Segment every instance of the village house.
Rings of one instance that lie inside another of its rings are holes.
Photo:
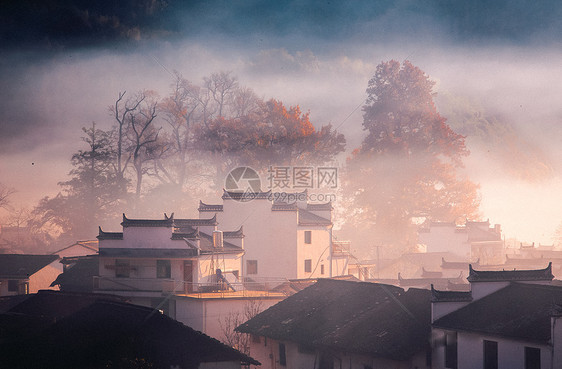
[[[214,213],[219,224],[226,229],[237,229],[243,226],[245,234],[244,245],[245,250],[242,274],[246,277],[257,281],[272,278],[296,279],[311,278],[326,278],[342,275],[347,275],[350,256],[349,243],[333,241],[332,230],[332,203],[317,204],[307,203],[307,192],[289,194],[285,197],[275,198],[271,191],[254,193],[249,201],[244,193],[223,191],[222,204],[208,204],[200,202],[199,210],[200,218],[205,218]]]
[[[559,368],[562,363],[562,331],[561,327],[562,286],[553,282],[552,263],[543,269],[489,271],[475,270],[470,265],[468,278],[472,290],[464,292],[432,290],[432,368],[482,368],[486,369],[499,368],[527,369],[550,368]]]
[[[471,221],[467,220],[464,226],[458,226],[453,222],[430,222],[422,226],[418,232],[419,243],[425,246],[425,251],[429,253],[438,252],[451,252],[467,260],[472,260],[479,259],[481,265],[487,265],[502,264],[504,261],[504,247],[501,235],[501,226],[497,224],[491,227],[489,220],[481,222]]]
[[[260,361],[264,369],[290,369],[307,368],[314,369],[417,368],[429,368],[430,302],[431,291],[413,288],[406,291],[402,288],[383,284],[326,279],[321,280],[280,302],[239,326],[237,331],[251,335],[250,355]]]
[[[0,296],[4,296],[34,293],[41,289],[47,289],[52,288],[51,283],[62,271],[62,267],[59,261],[58,255],[40,255],[18,254],[0,254]]]
[[[242,227],[232,231],[219,231],[216,216],[205,219],[177,219],[173,215],[158,219],[131,219],[123,215],[122,232],[106,232],[100,228],[98,238],[99,242],[98,273],[93,279],[95,292],[114,294],[125,297],[132,303],[161,310],[167,315],[193,328],[216,338],[223,338],[222,322],[232,314],[243,311],[248,304],[253,303],[266,308],[284,298],[284,294],[271,291],[271,287],[261,283],[251,283],[243,279],[244,233]],[[80,266],[76,274],[81,275],[90,265],[83,260],[67,271],[72,273],[75,266]],[[57,283],[65,283],[60,278]]]

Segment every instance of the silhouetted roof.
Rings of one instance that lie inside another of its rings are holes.
[[[201,201],[200,202],[198,210],[201,212],[222,212],[223,210],[223,205],[218,205],[206,204]]]
[[[58,259],[58,255],[41,255],[19,254],[0,254],[0,278],[5,279],[22,279],[27,278]]]
[[[55,367],[60,368],[105,367],[110,361],[119,367],[125,363],[120,361],[124,358],[130,360],[143,359],[159,368],[169,368],[175,366],[186,368],[197,368],[201,362],[216,362],[231,361],[259,365],[259,362],[216,340],[192,329],[162,314],[157,310],[115,301],[98,300],[69,315],[59,319],[53,324],[36,333],[34,337],[21,341],[15,340],[4,345],[3,363],[7,363],[12,368],[32,368]]]
[[[174,226],[180,228],[188,227],[207,226],[214,226],[218,224],[217,220],[216,219],[216,213],[212,218],[204,219],[195,218],[193,219],[174,219]]]
[[[123,232],[104,232],[101,227],[97,227],[99,228],[99,233],[97,237],[98,240],[106,240],[110,239],[117,240],[122,240],[123,238]]]
[[[244,251],[242,248],[235,245],[227,241],[223,240],[223,248],[215,248],[213,245],[213,238],[211,235],[201,232],[200,235],[201,236],[200,241],[200,248],[202,253],[215,253],[219,252],[226,253],[241,253]]]
[[[99,275],[99,259],[98,255],[91,255],[93,256],[78,257],[71,258],[72,262],[70,266],[62,273],[58,275],[56,279],[51,283],[51,287],[59,285],[60,289],[64,291],[92,292],[93,288],[93,277]],[[63,258],[62,263],[64,264],[68,263],[68,258]]]
[[[40,290],[38,293],[29,295],[30,297],[11,308],[8,312],[33,316],[41,316],[56,320],[74,313],[100,300],[115,301],[125,301],[123,297],[112,295],[87,293],[69,292],[46,290]]]
[[[312,213],[309,211],[302,209],[298,208],[298,224],[301,225],[331,225],[332,223],[330,220]]]
[[[172,233],[171,239],[174,240],[189,239],[194,240],[199,239],[200,235],[198,229],[194,229],[190,227],[189,228],[185,228],[183,232],[176,232]]]
[[[253,192],[249,191],[245,192],[239,192],[229,191],[223,190],[222,199],[229,199],[245,201],[250,201],[256,199],[271,199],[271,190],[264,192]]]
[[[396,360],[406,360],[427,348],[430,329],[430,290],[411,289],[406,292],[398,287],[373,283],[320,279],[317,283],[289,297],[251,319],[236,329],[241,332],[268,337],[278,340],[290,341],[310,347],[311,345],[320,349],[335,350],[371,355]]]
[[[241,227],[237,230],[233,231],[223,231],[223,237],[226,238],[244,238],[245,236],[243,232],[243,226],[239,226]]]
[[[552,263],[550,262],[546,268],[534,270],[513,270],[491,271],[478,271],[473,269],[471,264],[469,267],[469,272],[468,281],[472,283],[475,282],[504,281],[551,281],[554,277],[552,273]]]
[[[448,291],[436,290],[432,284],[431,289],[432,294],[431,301],[434,302],[453,302],[472,301],[472,293],[469,291]]]
[[[149,219],[129,219],[123,213],[123,220],[121,224],[123,228],[130,227],[172,227],[174,223],[173,214],[169,217],[165,215],[165,219],[161,220]]]
[[[551,317],[557,305],[562,304],[562,287],[512,282],[506,287],[474,302],[435,321],[433,325],[439,328],[482,333],[514,339],[528,340],[543,343],[548,343],[551,337]]]

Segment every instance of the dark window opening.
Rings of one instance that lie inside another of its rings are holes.
[[[246,274],[250,275],[251,274],[257,274],[258,272],[258,261],[256,260],[247,260],[247,267]]]
[[[117,278],[129,278],[130,276],[130,265],[129,260],[121,259],[116,259],[115,264],[115,274]]]
[[[445,352],[445,367],[452,369],[457,369],[457,332],[450,332],[446,334],[445,339],[446,341]]]
[[[305,238],[305,244],[310,244],[312,243],[311,238],[311,231],[306,231],[304,232]]]
[[[304,262],[304,269],[305,273],[311,273],[312,271],[312,260],[310,259],[306,259]]]
[[[525,347],[525,369],[540,369],[541,367],[540,349],[539,348],[529,347]]]
[[[496,341],[492,341],[484,340],[483,342],[484,358],[484,369],[498,369],[498,344]]]
[[[320,274],[323,275],[324,275],[325,271],[324,265],[322,263],[320,266]]]
[[[170,260],[157,260],[157,278],[171,278],[171,264]]]
[[[283,366],[286,366],[286,353],[285,344],[281,343],[279,343],[279,364]]]

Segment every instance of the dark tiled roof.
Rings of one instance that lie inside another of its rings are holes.
[[[98,254],[103,257],[134,258],[187,258],[197,256],[197,249],[180,248],[176,249],[144,248],[102,248]]]
[[[562,287],[520,283],[511,283],[510,285],[498,291],[476,301],[435,321],[434,326],[440,328],[482,333],[514,339],[526,340],[535,342],[548,343],[551,337],[551,316],[556,305],[562,304]]]
[[[216,213],[212,218],[204,219],[174,219],[174,226],[178,228],[192,227],[203,226],[216,226],[218,223],[216,219]]]
[[[58,255],[40,255],[18,254],[0,254],[0,278],[7,279],[20,279],[27,278],[58,259]]]
[[[551,281],[554,277],[552,273],[552,263],[550,262],[546,268],[535,270],[513,270],[491,271],[478,271],[473,269],[471,264],[469,267],[469,272],[468,281],[472,283],[475,282],[504,281]]]
[[[93,288],[93,277],[99,275],[99,259],[97,255],[91,256],[72,258],[72,265],[69,267],[62,273],[51,283],[51,287],[58,285],[62,291],[88,292],[92,292]],[[62,262],[66,263],[65,257]]]
[[[399,287],[363,282],[355,282],[321,279],[315,284],[280,302],[238,327],[238,331],[306,345],[326,349],[365,354],[397,360],[409,360],[415,353],[424,352],[427,347],[430,328],[430,290],[411,289],[406,292]]]
[[[434,285],[431,285],[431,290],[432,294],[431,299],[432,302],[461,302],[472,301],[472,293],[469,291],[443,291],[434,289]]]
[[[206,204],[201,201],[200,202],[198,210],[198,211],[203,212],[222,212],[223,210],[223,205],[216,205]]]
[[[203,362],[216,362],[231,361],[259,365],[259,362],[216,340],[180,323],[153,309],[114,301],[98,301],[87,305],[82,309],[57,321],[27,341],[12,342],[10,354],[3,356],[3,362],[14,368],[34,368],[53,367],[62,368],[105,367],[110,361],[121,367],[123,358],[134,360],[142,357],[159,369],[177,366],[190,369],[195,369]]]
[[[172,233],[172,235],[171,239],[173,240],[177,240],[188,239],[195,240],[199,238],[199,233],[198,229],[186,228],[185,227],[186,232],[176,232]]]
[[[239,192],[227,191],[225,189],[221,199],[229,199],[245,201],[250,201],[256,199],[271,199],[271,190],[266,192]]]
[[[9,310],[10,313],[14,313],[35,316],[42,316],[51,319],[59,319],[74,313],[90,305],[99,300],[120,301],[124,301],[124,298],[118,296],[102,294],[80,293],[45,290],[41,290],[37,293],[32,295],[27,299]]]
[[[104,232],[101,227],[97,227],[99,228],[99,234],[97,237],[98,240],[105,240],[109,239],[118,240],[122,240],[123,238],[123,233],[121,232]]]
[[[298,208],[298,224],[302,226],[313,225],[331,225],[332,223],[330,220],[317,215],[310,212],[306,210]]]
[[[123,221],[121,224],[124,228],[129,227],[172,227],[174,221],[172,213],[170,217],[166,216],[163,220],[145,219],[129,219],[123,213]]]
[[[226,238],[244,238],[245,236],[243,232],[243,226],[239,226],[241,227],[237,230],[235,231],[223,231],[223,237]]]
[[[206,253],[243,253],[244,251],[243,249],[229,242],[223,240],[223,248],[215,248],[213,245],[213,236],[208,234],[200,232],[200,245],[201,253],[205,254]]]

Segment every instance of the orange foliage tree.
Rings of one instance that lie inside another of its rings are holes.
[[[309,165],[319,165],[333,160],[336,155],[344,151],[345,145],[345,139],[344,135],[334,130],[331,125],[324,125],[318,131],[310,121],[308,113],[303,113],[298,106],[287,107],[280,101],[273,99],[267,101],[259,101],[256,108],[246,115],[229,118],[219,117],[208,125],[200,125],[196,137],[197,147],[201,152],[205,152],[212,157],[217,168],[217,185],[221,186],[227,171],[239,166],[249,166],[259,171],[265,171],[270,166]]]
[[[459,175],[458,171],[463,165],[462,159],[469,154],[462,136],[454,132],[446,123],[446,119],[439,114],[433,102],[433,90],[434,84],[424,72],[407,61],[401,64],[393,60],[379,64],[366,90],[368,97],[363,108],[364,116],[363,127],[367,134],[360,147],[354,151],[348,161],[347,192],[351,194],[354,225],[368,224],[370,232],[376,232],[378,242],[411,248],[415,243],[414,220],[456,221],[462,218],[473,218],[477,216],[479,205],[478,185]]]

